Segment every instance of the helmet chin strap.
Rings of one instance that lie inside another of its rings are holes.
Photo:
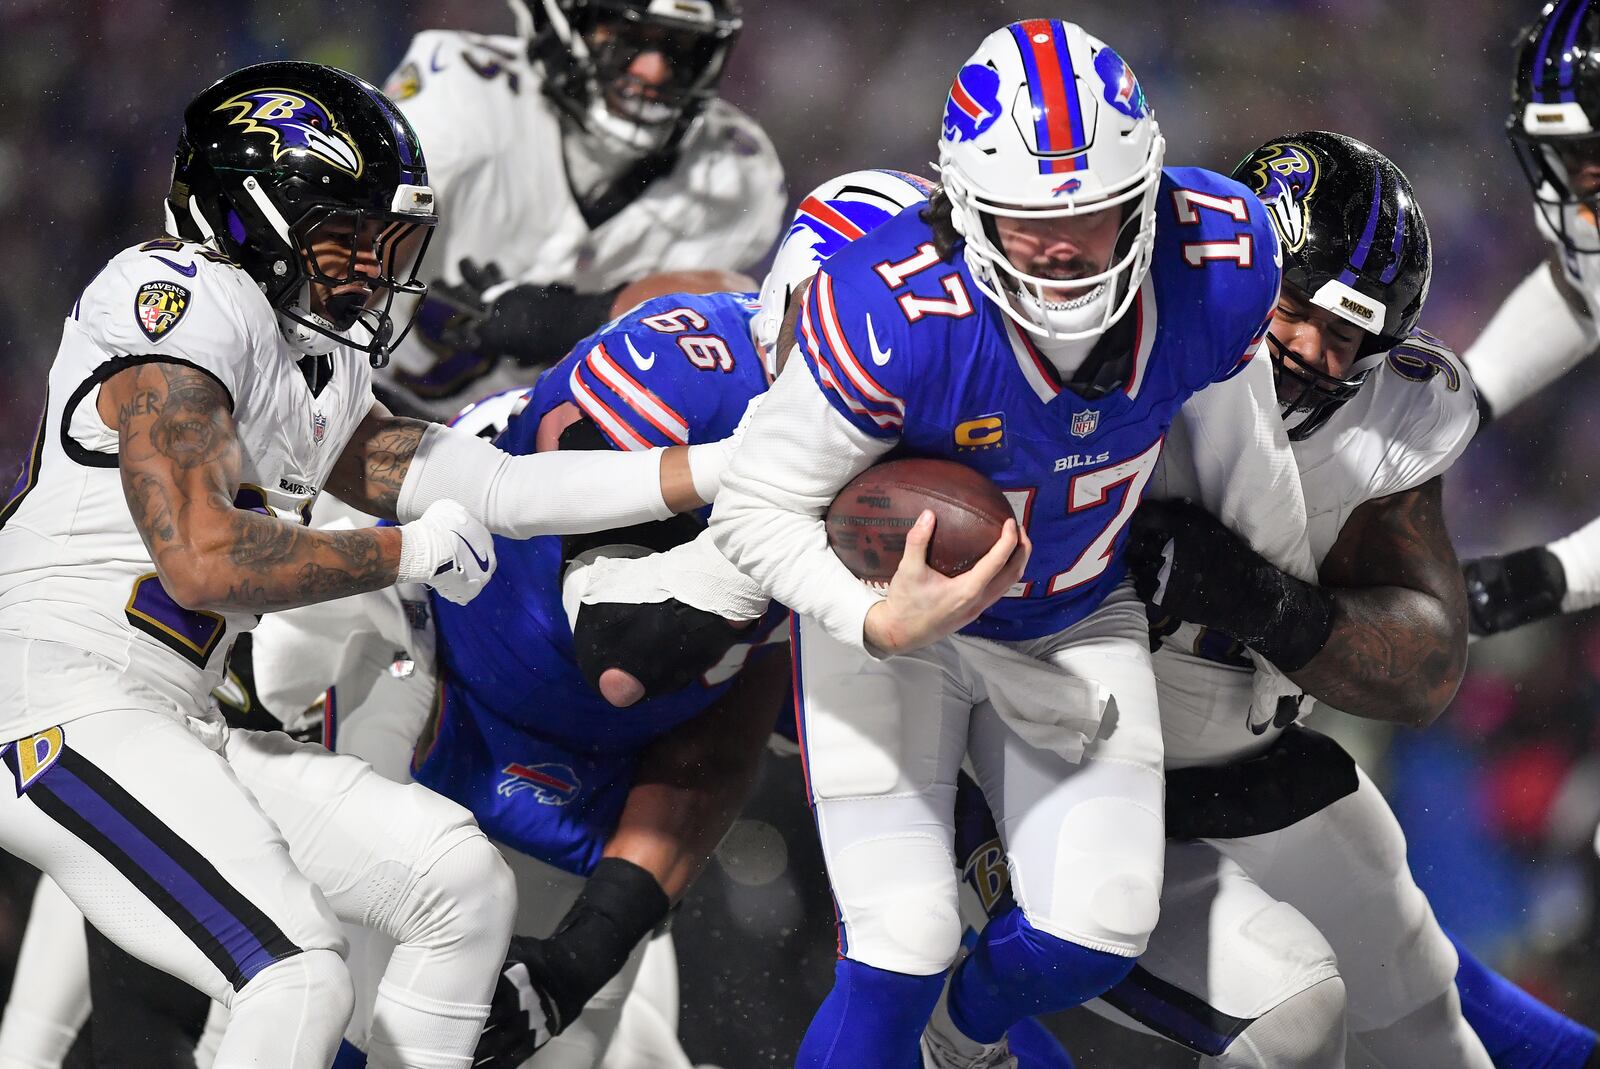
[[[328,355],[345,342],[331,323],[322,317],[310,311],[310,282],[304,282],[294,302],[276,314],[281,334],[290,346],[304,355],[313,356]]]

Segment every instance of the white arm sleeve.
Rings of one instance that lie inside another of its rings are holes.
[[[757,582],[733,566],[716,548],[708,532],[702,532],[696,539],[663,552],[643,556],[607,555],[602,549],[591,562],[571,566],[563,590],[576,589],[576,600],[582,603],[648,604],[671,600],[733,620],[755,620],[768,608],[768,597]]]
[[[1479,392],[1496,416],[1504,414],[1575,367],[1600,341],[1593,319],[1576,314],[1556,285],[1549,263],[1541,263],[1505,300],[1480,336],[1462,355]]]
[[[667,518],[672,514],[663,497],[660,478],[661,448],[641,452],[573,451],[510,455],[475,435],[434,423],[427,429],[411,462],[397,500],[397,517],[404,523],[418,518],[434,501],[456,500],[494,533],[516,538],[599,531]]]
[[[1198,480],[1200,504],[1243,538],[1268,561],[1298,579],[1315,581],[1316,573],[1306,532],[1306,510],[1297,464],[1288,442],[1274,388],[1270,357],[1264,345],[1239,374],[1196,393],[1179,412],[1192,445],[1194,470]]]
[[[798,613],[813,617],[835,638],[859,649],[864,648],[863,626],[868,610],[880,597],[852,574],[827,545],[822,516],[839,490],[893,447],[893,441],[874,438],[855,429],[832,408],[799,355],[791,358],[751,421],[724,479],[711,519],[710,534],[718,549],[741,571],[755,579],[772,598]]]
[[[1563,613],[1577,612],[1600,604],[1600,519],[1596,519],[1570,535],[1549,544],[1546,548],[1560,560],[1565,574],[1567,589],[1560,608]]]

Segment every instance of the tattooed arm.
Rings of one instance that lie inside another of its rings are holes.
[[[416,518],[433,502],[446,499],[458,502],[493,533],[514,538],[608,530],[667,517],[711,501],[738,435],[721,441],[635,452],[608,451],[512,454],[462,429],[394,416],[376,401],[337,461],[327,489],[346,503],[377,516],[405,521]]]
[[[327,490],[346,504],[383,519],[395,520],[399,494],[413,458],[430,423],[420,420],[395,416],[380,402],[376,402],[358,426],[335,465]]]
[[[200,610],[260,613],[330,600],[385,587],[395,582],[401,554],[401,534],[394,528],[325,533],[233,506],[240,476],[240,449],[227,395],[212,377],[192,367],[157,362],[124,369],[102,384],[98,408],[102,419],[119,433],[119,463],[126,500],[166,591],[180,606]]]
[[[1442,506],[1442,478],[1436,477],[1416,488],[1364,503],[1352,513],[1321,567],[1321,583],[1333,599],[1333,628],[1325,647],[1307,664],[1289,677],[1319,700],[1353,715],[1421,727],[1435,719],[1454,695],[1464,673],[1467,657],[1468,616],[1460,569],[1445,528]]]

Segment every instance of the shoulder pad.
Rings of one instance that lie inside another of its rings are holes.
[[[72,318],[108,357],[155,356],[192,364],[214,376],[235,399],[250,384],[256,365],[276,350],[278,335],[276,318],[269,304],[249,276],[222,256],[193,243],[162,239],[118,253],[85,289],[73,309]]]
[[[731,433],[750,398],[766,386],[762,362],[749,333],[750,312],[736,294],[695,295],[673,294],[652,299],[579,344],[551,373],[562,377],[572,400],[621,451],[715,440]]]
[[[1203,168],[1166,168],[1158,194],[1156,261],[1151,270],[1164,273],[1163,289],[1177,289],[1182,304],[1201,303],[1207,311],[1192,329],[1205,332],[1220,365],[1204,370],[1212,382],[1233,373],[1260,344],[1278,295],[1282,277],[1281,252],[1277,236],[1259,199],[1239,182]]]
[[[1445,471],[1469,444],[1478,427],[1479,415],[1474,386],[1466,366],[1445,342],[1420,329],[1390,350],[1378,372],[1377,391],[1367,417],[1380,425],[1373,428],[1393,439],[1385,458],[1375,497],[1414,487]]]

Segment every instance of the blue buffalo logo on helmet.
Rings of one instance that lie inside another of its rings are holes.
[[[943,136],[949,142],[971,141],[987,131],[999,117],[1001,111],[999,93],[1000,76],[993,68],[982,64],[968,64],[959,70],[952,85],[944,115]]]
[[[828,258],[851,241],[874,229],[894,214],[879,204],[841,198],[824,200],[810,195],[799,206],[793,223],[785,238],[786,242],[802,231],[810,231],[815,238],[812,248],[815,259],[820,261]]]
[[[229,124],[245,126],[245,133],[260,134],[272,140],[274,161],[289,152],[304,151],[354,177],[360,177],[364,164],[353,140],[335,121],[330,111],[321,103],[307,94],[285,89],[267,88],[239,94],[217,106],[216,111],[235,110]]]
[[[1251,186],[1265,206],[1286,250],[1292,252],[1298,251],[1306,241],[1309,227],[1309,210],[1307,202],[1315,191],[1320,172],[1315,157],[1300,146],[1292,143],[1279,143],[1268,146],[1249,177]]]
[[[1110,46],[1101,48],[1094,58],[1095,69],[1104,85],[1104,98],[1114,109],[1133,120],[1141,119],[1147,114],[1148,108],[1143,90],[1131,68]]]
[[[558,763],[543,763],[530,766],[514,762],[503,767],[502,774],[506,777],[497,785],[497,793],[508,798],[520,792],[529,792],[541,805],[564,806],[576,796],[582,784],[570,766]]]

